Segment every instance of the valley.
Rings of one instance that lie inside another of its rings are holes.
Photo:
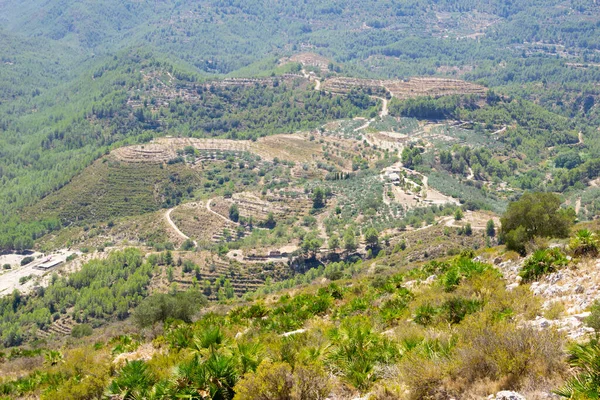
[[[575,0],[341,1],[167,0],[159,2],[0,0],[0,399],[247,400],[596,399],[599,385],[600,269],[600,68],[600,4]]]

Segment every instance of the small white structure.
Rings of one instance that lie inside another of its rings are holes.
[[[401,179],[400,178],[399,174],[394,172],[395,173],[389,173],[387,176],[388,180],[389,180],[394,183],[399,183]]]
[[[48,260],[34,267],[36,269],[44,271],[47,271],[63,263],[64,261],[59,259],[57,260]]]

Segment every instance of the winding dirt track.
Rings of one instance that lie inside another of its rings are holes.
[[[316,83],[315,88],[316,91],[319,91],[321,87],[321,81],[318,79],[316,79]]]
[[[207,200],[206,205],[206,210],[224,220],[225,222],[234,224],[239,225],[239,223],[235,222],[216,212],[211,209],[210,204],[212,200]]]
[[[315,77],[314,79],[315,83],[315,87],[314,90],[316,91],[320,91],[321,87],[321,80]],[[312,81],[311,78],[311,76],[307,73],[305,69],[303,68],[301,71],[302,74],[307,80]]]
[[[388,101],[387,99],[375,96],[370,96],[373,98],[378,99],[382,101],[382,108],[379,114],[379,117],[382,118],[388,115]],[[375,118],[370,118],[372,119],[367,120],[367,122],[354,130],[355,132],[368,128],[372,122],[375,122]]]
[[[374,96],[371,97],[378,99],[382,101],[382,110],[381,110],[379,115],[380,117],[384,117],[388,115],[388,100],[385,98]]]
[[[171,218],[170,216],[171,212],[176,208],[170,208],[165,214],[165,219],[170,226],[176,234],[185,240],[191,239],[190,238],[190,237],[183,233],[177,226]],[[194,241],[195,246],[196,245],[196,241]]]

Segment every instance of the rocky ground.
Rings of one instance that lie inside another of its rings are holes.
[[[549,274],[530,284],[530,289],[535,296],[540,296],[545,310],[553,309],[558,310],[552,317],[540,316],[530,323],[540,329],[547,329],[554,326],[560,331],[565,332],[572,339],[583,339],[594,330],[584,325],[584,320],[590,313],[586,311],[593,302],[600,297],[600,277],[597,273],[600,268],[600,259],[587,258],[579,260],[572,260],[568,266],[556,272]],[[521,279],[518,274],[522,267],[524,259],[504,261],[498,258],[493,262],[502,272],[507,282],[507,286],[510,290],[520,285]]]

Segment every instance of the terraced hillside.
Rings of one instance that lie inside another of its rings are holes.
[[[368,89],[372,94],[383,93],[387,93],[391,96],[401,99],[426,96],[437,97],[452,95],[475,95],[484,96],[487,90],[486,88],[480,85],[456,79],[424,77],[416,77],[403,80],[377,80],[342,77],[335,77],[330,79],[326,79],[322,84],[321,89],[335,93],[348,93],[354,89],[363,88]]]
[[[161,269],[160,273],[154,276],[151,284],[152,290],[156,293],[168,291],[175,285],[178,290],[187,290],[193,288],[200,290],[211,300],[223,299],[242,296],[246,293],[251,292],[262,286],[267,279],[274,281],[281,281],[293,276],[294,272],[287,264],[287,260],[283,259],[279,262],[240,263],[223,256],[218,256],[213,253],[204,251],[202,252],[174,252],[173,257],[178,261],[171,267],[166,266]],[[223,293],[225,289],[229,290],[228,294]]]
[[[240,226],[227,218],[211,211],[207,207],[205,203],[188,203],[175,209],[171,214],[172,220],[183,233],[193,239],[201,243],[217,243],[223,240],[226,236],[230,239],[245,236],[245,229],[242,228],[241,232],[236,229]],[[209,200],[206,202],[211,202],[214,200]]]
[[[135,163],[123,161],[112,155],[100,159],[60,190],[48,196],[26,211],[26,215],[57,215],[66,225],[80,220],[89,221],[105,221],[129,215],[137,215],[155,211],[164,206],[176,205],[187,196],[185,188],[194,188],[200,185],[199,173],[184,165],[176,165],[149,163]]]
[[[147,144],[123,147],[113,151],[114,156],[121,160],[132,163],[164,163],[177,157],[181,151],[187,147],[191,147],[207,155],[223,153],[238,153],[249,152],[254,154],[266,161],[271,161],[275,158],[293,162],[305,162],[322,157],[323,151],[321,145],[313,140],[309,140],[309,136],[305,134],[285,134],[262,137],[255,141],[243,140],[215,139],[177,138],[168,137],[164,138],[158,138]]]

